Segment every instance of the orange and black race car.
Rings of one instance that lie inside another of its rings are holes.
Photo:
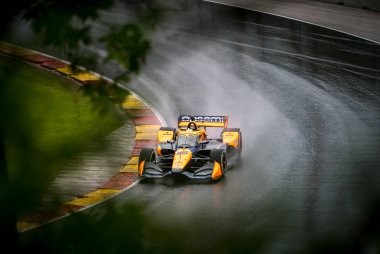
[[[139,156],[138,171],[140,177],[151,178],[161,178],[170,175],[183,175],[189,178],[194,179],[217,180],[224,176],[227,170],[233,167],[240,159],[240,155],[242,151],[242,135],[239,128],[227,128],[228,120],[228,116],[199,116],[181,115],[178,119],[178,129],[167,127],[161,127],[158,133],[158,145],[154,148],[146,148],[142,149]],[[221,129],[220,137],[209,139],[206,130],[209,127]]]

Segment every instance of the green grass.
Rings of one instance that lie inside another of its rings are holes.
[[[62,168],[66,160],[83,151],[91,144],[100,140],[109,133],[122,125],[126,117],[106,98],[99,97],[95,101],[84,94],[83,89],[66,78],[6,57],[0,57],[0,70],[1,86],[0,91],[1,119],[4,130],[7,167],[10,178],[21,186],[27,185],[41,189],[46,188],[53,178]]]

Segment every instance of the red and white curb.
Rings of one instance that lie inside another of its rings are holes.
[[[157,133],[160,127],[166,124],[159,115],[150,105],[137,95],[131,91],[121,105],[135,125],[136,133],[133,152],[131,157],[121,167],[120,171],[107,181],[93,191],[79,196],[62,204],[59,208],[53,211],[40,212],[19,218],[17,228],[19,232],[23,232],[62,218],[67,216],[74,212],[82,211],[116,196],[128,190],[138,184],[141,179],[137,176],[137,170],[138,158],[140,150],[145,147],[153,147],[157,142]],[[70,63],[42,53],[24,48],[4,42],[0,42],[0,52],[30,63],[38,67],[55,72],[58,75],[64,75],[80,84],[95,84],[98,82],[112,82],[111,80],[98,74],[84,70],[74,72],[70,67]]]

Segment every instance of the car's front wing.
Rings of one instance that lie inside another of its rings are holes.
[[[162,178],[169,175],[182,175],[187,177],[191,179],[211,179],[212,174],[214,166],[214,163],[208,163],[197,169],[193,172],[192,172],[185,170],[181,172],[174,172],[170,170],[166,170],[161,168],[155,163],[151,162],[147,162],[145,165],[144,170],[142,176],[148,178]]]

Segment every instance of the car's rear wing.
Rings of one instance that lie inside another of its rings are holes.
[[[188,127],[189,122],[195,122],[195,124],[199,127],[218,127],[227,128],[228,122],[228,116],[212,116],[192,115],[180,115],[178,118],[178,128],[184,127]]]

